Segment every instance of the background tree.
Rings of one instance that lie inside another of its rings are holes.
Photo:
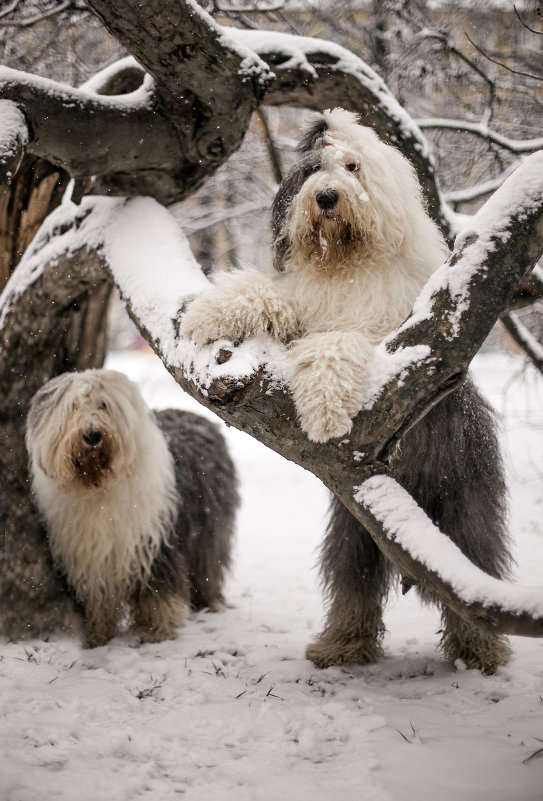
[[[447,234],[452,234],[455,220],[437,184],[433,161],[420,130],[377,75],[352,52],[324,40],[222,27],[192,0],[159,2],[89,0],[88,6],[131,56],[118,61],[78,89],[11,69],[0,70],[0,164],[6,184],[7,216],[27,157],[46,161],[56,175],[43,214],[57,203],[67,174],[73,179],[72,202],[57,207],[31,241],[4,291],[0,312],[1,424],[5,486],[0,503],[3,528],[2,630],[11,636],[77,625],[77,613],[52,567],[42,530],[29,498],[23,432],[28,400],[44,380],[60,372],[101,363],[104,351],[104,307],[115,281],[135,322],[181,385],[220,416],[313,471],[365,525],[402,573],[433,588],[454,610],[482,626],[541,636],[543,611],[531,594],[489,580],[469,563],[470,590],[456,586],[454,565],[463,563],[459,552],[442,563],[409,544],[409,519],[415,519],[429,541],[445,539],[387,475],[387,459],[402,434],[458,383],[499,314],[513,301],[523,279],[543,250],[541,154],[536,153],[511,176],[459,240],[450,261],[428,286],[423,308],[433,314],[416,313],[378,352],[384,370],[379,393],[357,417],[349,445],[309,443],[296,424],[294,407],[273,371],[273,342],[260,353],[250,341],[235,349],[198,351],[178,338],[177,325],[184,301],[205,283],[166,207],[179,202],[198,190],[242,144],[254,112],[262,106],[300,106],[317,111],[340,103],[355,111],[385,139],[400,147],[416,168],[432,214]],[[409,514],[398,522],[383,510],[381,497],[386,489]],[[18,604],[26,593],[37,612],[22,628]],[[23,212],[12,222],[11,231],[22,229]],[[19,255],[11,242],[9,271]],[[56,4],[38,4],[43,16]],[[12,4],[23,19],[22,3]]]

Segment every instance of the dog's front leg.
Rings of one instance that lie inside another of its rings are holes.
[[[364,378],[364,367],[372,351],[372,347],[365,336],[355,331],[337,331],[310,334],[292,343],[288,352],[292,363],[291,384],[294,400],[302,428],[311,440],[321,442],[348,434],[352,426],[352,418],[360,411]]]
[[[104,645],[115,636],[117,628],[117,624],[119,612],[115,602],[94,602],[85,604],[85,634],[83,644],[85,648],[92,648]]]
[[[267,333],[284,343],[296,335],[297,323],[293,308],[287,299],[277,289],[272,278],[253,270],[241,270],[219,276],[211,288],[200,295],[191,303],[183,317],[180,327],[181,335],[199,344],[204,344],[223,338],[234,340]]]

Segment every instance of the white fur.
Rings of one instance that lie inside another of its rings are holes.
[[[195,300],[187,310],[181,326],[182,334],[201,344],[222,337],[234,339],[267,331],[290,346],[287,353],[292,369],[291,385],[302,428],[316,442],[347,434],[361,403],[365,366],[374,347],[407,317],[425,281],[446,257],[448,251],[438,228],[427,215],[414,169],[398,151],[380,141],[373,131],[357,124],[355,115],[339,108],[324,114],[329,126],[320,170],[308,176],[286,214],[281,235],[291,241],[283,272],[272,279],[252,271],[241,271],[219,278],[213,288]],[[333,213],[324,215],[316,200],[317,193],[332,187],[340,197]]]
[[[56,391],[44,396],[29,415],[27,437],[33,488],[38,505],[47,523],[50,546],[53,557],[84,604],[115,603],[126,597],[137,580],[146,581],[153,561],[170,530],[178,503],[172,458],[165,439],[135,385],[120,373],[106,370],[88,370],[59,377]],[[92,426],[100,428],[111,441],[111,464],[98,486],[84,486],[74,468],[74,458],[83,432]]]

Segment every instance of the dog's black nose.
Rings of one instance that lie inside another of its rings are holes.
[[[83,435],[83,440],[85,444],[92,448],[96,447],[100,442],[102,438],[102,434],[100,430],[88,429]]]
[[[328,211],[335,207],[337,203],[339,196],[338,192],[336,190],[329,188],[320,191],[316,196],[316,201],[319,207],[324,211]]]

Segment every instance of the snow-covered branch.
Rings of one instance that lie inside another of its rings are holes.
[[[493,144],[497,145],[505,150],[515,154],[530,153],[543,148],[543,137],[520,140],[512,139],[492,130],[485,124],[456,119],[437,118],[416,119],[420,130],[436,129],[441,130],[451,130],[457,133],[468,133]]]
[[[381,137],[399,147],[416,167],[431,213],[448,237],[451,231],[437,184],[433,162],[422,133],[376,73],[351,52],[329,41],[265,31],[245,31],[219,25],[192,0],[141,3],[135,0],[112,4],[104,0],[91,0],[89,6],[150,75],[138,82],[138,68],[131,67],[132,83],[120,88],[112,77],[106,88],[99,80],[77,89],[11,70],[0,69],[0,96],[15,101],[26,118],[30,132],[28,151],[66,169],[73,176],[95,176],[93,192],[122,195],[150,194],[166,205],[183,198],[199,187],[240,145],[254,110],[260,105],[291,105],[321,111],[339,104],[360,114],[363,122],[374,127]],[[109,71],[126,75],[129,68],[124,59]]]
[[[9,100],[0,100],[0,174],[8,183],[17,171],[18,166],[24,154],[30,135],[26,119],[16,104]]]
[[[447,605],[464,618],[489,631],[528,636],[543,636],[543,596],[541,587],[524,587],[492,577],[468,561],[455,544],[437,528],[407,492],[390,476],[376,475],[362,483],[355,491],[353,503],[363,506],[365,517],[369,516],[368,527],[379,536],[379,546],[400,569],[404,575],[427,587],[439,588],[439,595]],[[351,503],[351,512],[356,507]]]
[[[27,151],[65,169],[73,176],[117,176],[118,192],[123,186],[122,175],[128,183],[137,181],[139,190],[144,192],[146,183],[150,191],[161,192],[165,198],[173,192],[180,169],[178,154],[179,147],[172,126],[154,103],[152,82],[150,78],[145,79],[137,90],[127,94],[111,96],[100,95],[88,88],[77,89],[43,78],[4,67],[0,69],[0,94],[2,98],[14,102],[22,114],[29,134],[25,143]],[[8,129],[10,118],[3,120],[3,129]],[[115,190],[115,179],[110,181],[110,190]],[[82,147],[82,143],[88,143],[88,147]],[[19,121],[18,131],[23,126]]]

